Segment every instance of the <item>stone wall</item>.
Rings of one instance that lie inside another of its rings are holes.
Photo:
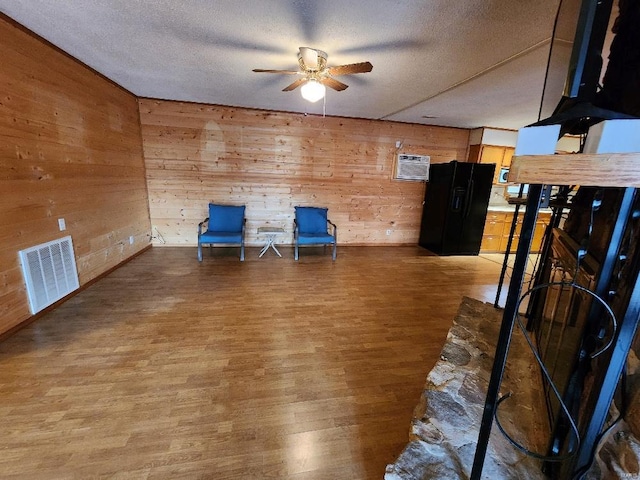
[[[413,415],[408,444],[395,462],[387,466],[384,480],[438,480],[467,479],[470,475],[495,348],[503,311],[494,309],[492,305],[465,297],[449,332],[441,357],[427,378],[425,388]],[[521,332],[515,328],[500,395],[511,392],[513,396],[501,404],[498,414],[500,422],[515,441],[530,450],[544,454],[548,435],[545,405],[540,385],[540,375],[529,348]],[[632,431],[640,422],[640,394],[636,388],[633,406],[627,416],[630,425],[622,421],[609,433],[597,455],[594,464],[585,477],[587,480],[640,478],[640,443]],[[483,478],[500,479],[526,478],[535,480],[547,478],[541,473],[541,462],[526,455],[512,445],[494,424],[483,470]],[[633,353],[630,357],[630,385],[640,386],[640,378],[637,358]]]

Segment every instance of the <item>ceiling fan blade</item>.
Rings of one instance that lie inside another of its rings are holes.
[[[363,73],[367,73],[372,71],[373,65],[369,62],[361,62],[357,63],[330,67],[327,70],[329,74],[335,76],[352,74]]]
[[[347,85],[332,78],[326,77],[321,79],[320,78],[320,83],[337,91],[342,91],[349,87]]]
[[[306,78],[302,78],[295,81],[283,89],[283,91],[291,91],[295,89],[305,83],[307,80]]]
[[[318,70],[318,54],[317,50],[307,47],[299,47],[300,55],[306,67],[311,70]]]
[[[251,71],[259,73],[268,73],[289,74],[296,74],[301,73],[297,71],[283,70],[262,69],[254,69]]]

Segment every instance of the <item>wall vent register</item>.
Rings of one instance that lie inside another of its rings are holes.
[[[73,291],[79,288],[78,276],[71,236],[67,236],[56,240],[38,245],[19,251],[19,256],[26,287],[31,313],[34,314],[59,300]]]
[[[428,181],[429,177],[430,156],[407,154],[398,154],[396,164],[395,179],[406,180]]]

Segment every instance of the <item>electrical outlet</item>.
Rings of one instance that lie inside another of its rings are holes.
[[[60,231],[64,231],[66,230],[66,226],[65,219],[63,218],[59,218],[58,221],[59,229]]]
[[[387,229],[386,231],[386,235],[389,236],[392,234],[392,230],[391,229]]]

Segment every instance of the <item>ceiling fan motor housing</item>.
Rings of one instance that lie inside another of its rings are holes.
[[[301,70],[307,72],[320,72],[326,69],[328,54],[323,51],[306,47],[300,47],[298,54],[298,60]]]

